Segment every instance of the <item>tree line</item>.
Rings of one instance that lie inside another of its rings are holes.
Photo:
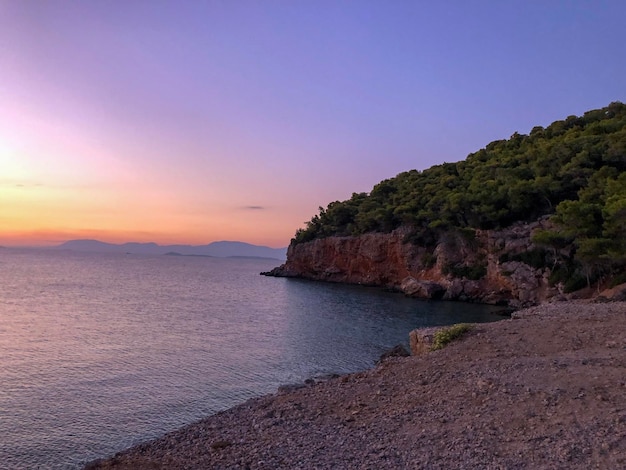
[[[626,264],[626,104],[614,102],[604,108],[590,111],[581,116],[570,116],[545,127],[535,126],[528,135],[516,133],[506,140],[497,140],[459,162],[437,165],[423,171],[411,170],[380,182],[368,193],[354,193],[349,200],[331,202],[295,233],[293,244],[331,236],[356,236],[370,232],[389,232],[401,226],[411,227],[410,241],[426,246],[434,244],[443,230],[500,229],[519,221],[532,221],[550,215],[556,229],[535,234],[534,242],[546,249],[546,265],[551,264],[554,271],[563,275],[581,274],[588,283],[608,273],[623,272]]]

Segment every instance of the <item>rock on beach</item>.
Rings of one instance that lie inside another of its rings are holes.
[[[626,468],[626,302],[597,303],[578,301],[547,304],[517,312],[512,318],[495,323],[475,325],[472,330],[443,349],[418,356],[389,358],[371,370],[295,387],[273,395],[256,398],[156,439],[87,465],[89,469],[457,469],[465,468],[502,469],[555,469]]]

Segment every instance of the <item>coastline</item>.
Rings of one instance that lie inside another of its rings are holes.
[[[391,468],[615,468],[626,466],[626,310],[626,302],[593,303],[585,300],[545,304],[516,312],[512,318],[493,323],[477,324],[469,334],[443,349],[420,356],[388,359],[373,369],[302,386],[280,388],[277,393],[253,399],[144,444],[123,451],[110,458],[91,462],[85,469],[162,469]]]

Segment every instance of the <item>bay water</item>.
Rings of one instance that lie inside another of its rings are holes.
[[[310,377],[354,372],[371,367],[381,354],[398,343],[408,344],[408,332],[416,327],[500,320],[495,307],[447,302],[425,302],[371,288],[259,276],[279,264],[278,260],[82,253],[66,251],[0,248],[0,469],[79,469],[87,462],[160,435],[251,398],[276,391],[279,385],[301,382]]]

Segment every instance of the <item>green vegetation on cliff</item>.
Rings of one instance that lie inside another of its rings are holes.
[[[440,329],[436,331],[433,337],[433,341],[431,347],[431,351],[442,349],[446,346],[451,342],[459,338],[472,329],[472,325],[465,323],[461,323]]]
[[[626,105],[615,101],[607,107],[555,122],[546,128],[534,127],[528,136],[516,133],[507,140],[495,141],[459,162],[437,165],[423,171],[411,170],[379,183],[368,193],[354,193],[349,200],[332,202],[297,231],[292,242],[296,244],[330,236],[355,236],[370,232],[389,232],[401,226],[411,227],[410,241],[426,246],[433,245],[441,232],[451,230],[472,232],[476,229],[501,229],[519,221],[532,221],[549,214],[556,229],[538,233],[533,240],[548,254],[542,257],[546,265],[550,263],[555,278],[576,273],[588,283],[602,273],[622,271],[626,263]]]

